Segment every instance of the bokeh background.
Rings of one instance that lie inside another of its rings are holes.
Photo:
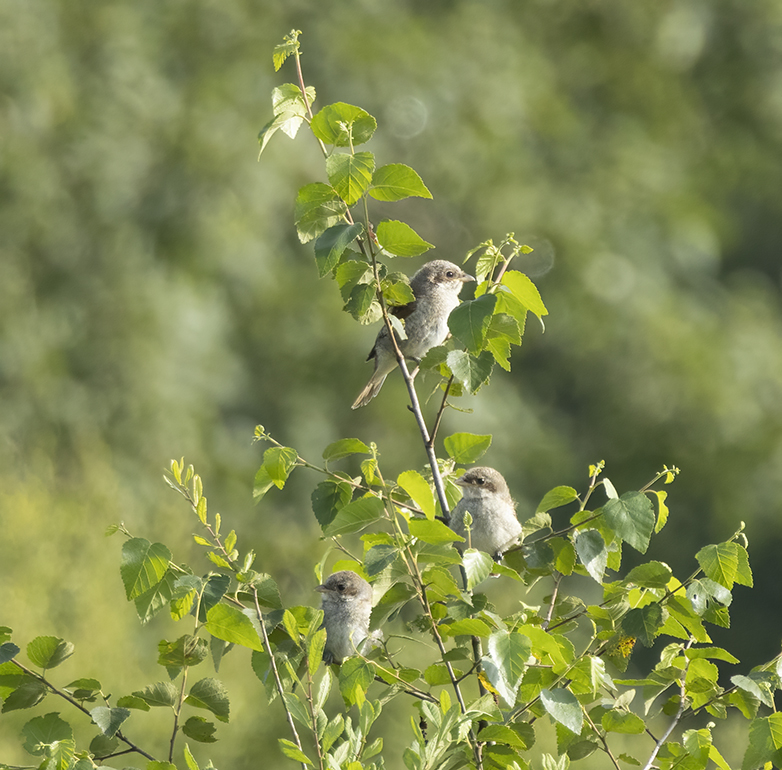
[[[726,539],[745,521],[756,588],[737,588],[732,629],[714,635],[749,667],[777,654],[782,628],[779,596],[782,454],[782,163],[782,6],[774,0],[443,1],[361,0],[338,4],[303,0],[0,0],[0,618],[22,645],[38,634],[62,635],[78,646],[57,680],[95,675],[117,696],[162,677],[154,663],[157,640],[185,633],[162,618],[142,629],[125,599],[118,571],[121,537],[103,538],[108,525],[122,521],[133,534],[168,543],[178,560],[204,565],[190,538],[195,520],[160,477],[170,458],[184,456],[203,475],[209,501],[280,583],[285,604],[315,604],[313,564],[325,553],[308,502],[317,477],[302,470],[253,508],[250,489],[263,449],[250,441],[255,423],[314,460],[329,442],[348,435],[378,442],[387,476],[425,462],[396,377],[366,410],[348,408],[370,372],[362,363],[376,333],[342,314],[336,286],[317,277],[310,245],[299,245],[291,220],[296,189],[325,177],[318,147],[305,131],[294,143],[279,133],[257,163],[256,133],[271,117],[270,89],[295,78],[291,62],[275,75],[270,51],[294,27],[302,30],[304,77],[319,91],[316,107],[336,100],[357,104],[376,116],[380,128],[369,146],[380,163],[405,162],[419,171],[435,199],[374,206],[373,215],[407,220],[437,250],[393,266],[411,273],[430,256],[459,260],[479,242],[511,232],[536,250],[520,267],[535,280],[550,311],[544,334],[533,318],[510,376],[500,371],[469,405],[474,414],[449,414],[447,428],[495,435],[486,461],[504,472],[525,516],[555,484],[585,487],[588,464],[602,459],[617,490],[637,489],[666,463],[683,469],[670,492],[671,522],[648,552],[685,577],[700,546]],[[193,749],[222,767],[254,767],[282,731],[279,708],[267,708],[238,651],[221,672],[234,697],[232,725],[220,727],[221,743]],[[0,762],[29,763],[16,737],[29,712],[0,718]],[[387,766],[400,768],[399,754],[387,738]]]

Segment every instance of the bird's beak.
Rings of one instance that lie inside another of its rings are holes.
[[[458,477],[460,478],[455,479],[455,483],[458,485],[462,486],[466,486],[466,484],[464,480],[464,476]]]
[[[465,273],[464,272],[460,280],[464,283],[469,282],[475,282],[476,280],[477,279],[473,276]]]
[[[325,585],[321,584],[322,585],[317,586],[314,590],[321,593],[325,593],[329,591],[329,590]]]

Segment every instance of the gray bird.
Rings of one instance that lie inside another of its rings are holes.
[[[409,284],[416,299],[404,306],[392,307],[390,312],[404,321],[407,338],[399,341],[399,347],[405,357],[418,361],[432,348],[443,343],[449,334],[447,321],[450,314],[459,304],[458,295],[465,283],[476,280],[449,261],[433,260],[424,265],[415,273]],[[383,325],[377,336],[374,345],[367,358],[367,362],[374,358],[375,368],[370,380],[352,405],[353,409],[365,406],[380,390],[388,374],[398,365],[387,327]]]
[[[467,471],[455,482],[463,488],[463,496],[452,512],[449,525],[453,531],[467,539],[467,533],[464,521],[464,515],[468,510],[472,517],[469,542],[473,548],[486,552],[499,561],[506,550],[519,540],[522,529],[515,512],[515,504],[510,495],[506,481],[497,470],[487,467],[476,467]],[[462,549],[467,547],[466,543],[457,545]]]
[[[321,585],[316,588],[322,595],[321,607],[324,613],[323,625],[326,629],[327,637],[323,657],[325,663],[341,663],[344,658],[352,656],[356,649],[361,649],[362,644],[369,636],[369,625],[372,606],[372,589],[369,583],[357,574],[349,570],[343,570],[333,574]]]

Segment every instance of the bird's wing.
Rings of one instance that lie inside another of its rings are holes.
[[[417,302],[415,300],[404,305],[394,306],[391,307],[389,312],[393,315],[401,319],[404,319],[410,316],[415,310],[417,306]]]

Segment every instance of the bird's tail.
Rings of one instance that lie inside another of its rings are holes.
[[[360,393],[352,405],[352,409],[356,409],[367,405],[379,392],[386,378],[388,372],[380,372],[376,370],[367,384]]]

